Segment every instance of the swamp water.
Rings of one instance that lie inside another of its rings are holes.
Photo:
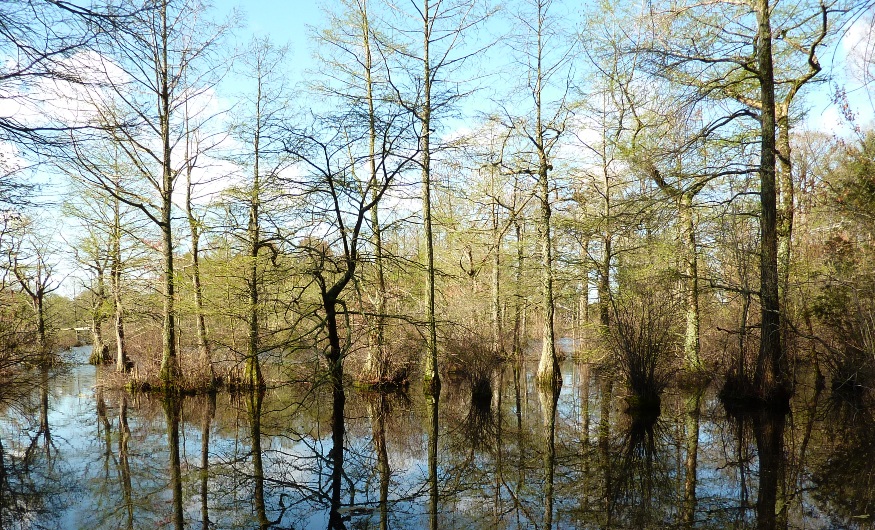
[[[548,528],[870,528],[875,507],[875,418],[872,413],[800,384],[788,416],[729,417],[711,388],[698,393],[670,389],[663,395],[661,415],[654,420],[634,419],[623,412],[625,390],[584,364],[564,363],[562,388],[558,398],[538,391],[534,383],[535,362],[515,372],[510,364],[493,375],[491,390],[467,381],[445,381],[439,401],[429,400],[413,387],[408,395],[364,393],[351,389],[334,394],[328,386],[289,385],[258,394],[202,396],[163,400],[155,397],[93,390],[99,370],[86,364],[35,374],[32,380],[0,389],[0,528],[57,528],[66,529],[141,528]],[[71,352],[80,363],[87,359],[88,347]]]

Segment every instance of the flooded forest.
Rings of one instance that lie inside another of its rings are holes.
[[[580,2],[568,0],[329,0],[319,3],[256,1],[238,9],[228,0],[5,0],[0,9],[0,529],[710,528],[802,529],[871,528],[875,511],[875,111],[870,94],[875,68],[875,3],[859,0],[757,0]]]

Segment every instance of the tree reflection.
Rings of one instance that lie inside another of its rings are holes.
[[[118,446],[119,458],[118,463],[121,480],[126,527],[128,529],[133,529],[134,514],[133,510],[131,474],[129,458],[129,442],[131,435],[131,431],[128,422],[128,397],[126,393],[121,393],[119,400],[119,433]]]
[[[0,528],[57,527],[58,507],[63,502],[60,498],[63,488],[61,477],[54,470],[54,460],[60,457],[54,449],[48,415],[49,408],[48,369],[41,368],[37,382],[30,376],[17,380],[4,382],[3,392],[0,392],[0,402],[9,421],[4,423],[0,432]]]
[[[757,519],[757,529],[762,530],[774,530],[777,526],[776,509],[777,505],[778,485],[783,480],[784,462],[784,431],[786,416],[783,412],[774,412],[767,409],[763,409],[753,413],[753,422],[759,462],[759,481],[756,507]],[[782,511],[787,506],[781,506]]]
[[[344,416],[345,410],[346,397],[343,386],[343,377],[342,368],[338,360],[337,366],[332,369],[331,379],[332,389],[332,416],[331,420],[332,434],[332,447],[328,454],[329,463],[331,467],[330,506],[328,526],[329,530],[340,530],[346,528],[341,512],[341,489],[343,476],[344,454],[345,420]]]
[[[479,451],[492,448],[496,432],[495,420],[492,408],[493,393],[491,376],[476,377],[470,381],[470,404],[468,412],[462,422],[461,426],[463,437],[471,451]]]
[[[182,397],[168,392],[162,402],[165,416],[167,433],[167,442],[169,450],[170,482],[172,493],[172,514],[171,519],[175,528],[181,530],[184,526],[184,521],[182,495],[182,484],[180,454],[180,436],[179,432],[182,403]]]
[[[429,495],[429,528],[432,530],[437,530],[438,526],[438,484],[437,467],[438,437],[439,419],[438,415],[440,396],[440,390],[427,394],[426,398],[428,406],[428,473]]]
[[[201,489],[201,510],[202,528],[206,530],[210,528],[208,499],[209,485],[209,459],[210,433],[212,421],[215,414],[216,402],[216,396],[214,392],[207,395],[207,404],[204,408],[202,420],[201,445],[200,483]]]
[[[254,480],[254,493],[253,500],[260,530],[268,528],[271,524],[266,514],[264,484],[264,472],[262,456],[262,436],[261,429],[262,409],[264,394],[264,388],[255,388],[247,395],[247,408],[249,419],[251,443],[251,452]]]
[[[875,416],[869,403],[867,407],[859,401],[849,400],[840,395],[834,395],[827,405],[824,416],[827,420],[825,436],[829,449],[813,471],[813,482],[816,486],[815,497],[831,511],[834,525],[846,528],[871,528],[875,512]]]
[[[539,389],[539,396],[543,418],[544,474],[544,527],[548,529],[553,527],[554,482],[556,459],[556,451],[555,442],[557,405],[560,391],[559,387],[541,385]]]
[[[603,480],[603,493],[605,520],[604,527],[611,527],[614,507],[610,500],[613,491],[611,445],[611,401],[613,389],[613,380],[609,378],[603,378],[601,387],[598,434],[598,443],[599,465]]]
[[[48,418],[49,406],[49,377],[48,368],[44,366],[40,368],[40,382],[39,386],[40,392],[39,421],[39,429],[33,439],[31,446],[28,450],[28,455],[39,446],[39,439],[43,437],[43,448],[45,452],[46,462],[50,469],[53,464],[52,451],[53,449],[51,431]]]
[[[239,407],[217,407],[214,396],[195,399],[184,415],[181,396],[143,397],[136,407],[128,394],[82,394],[80,386],[57,384],[53,374],[34,372],[24,399],[13,407],[0,397],[5,416],[0,425],[0,528],[92,528],[180,527],[186,522],[205,528],[483,528],[728,528],[869,527],[875,504],[875,417],[863,402],[823,401],[805,387],[796,394],[792,417],[756,411],[726,417],[713,389],[690,392],[672,388],[665,394],[659,420],[621,413],[625,389],[603,373],[584,365],[575,370],[574,392],[538,388],[523,365],[505,367],[491,379],[491,394],[468,384],[446,384],[440,396],[424,396],[414,407],[387,394],[346,392],[339,383],[307,388],[292,385],[228,398]],[[193,460],[187,466],[182,448],[189,446]]]
[[[379,477],[379,508],[380,520],[379,524],[380,530],[388,530],[388,502],[389,482],[391,471],[389,463],[386,439],[386,417],[390,411],[387,395],[381,392],[367,395],[369,416],[371,420],[371,425],[374,449],[377,460],[377,470]]]
[[[697,504],[696,489],[697,485],[697,464],[700,426],[700,416],[701,400],[704,389],[696,389],[685,398],[685,451],[684,486],[682,517],[682,521],[687,528],[692,528],[695,522],[695,515]]]

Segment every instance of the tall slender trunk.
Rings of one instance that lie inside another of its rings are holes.
[[[189,224],[192,260],[192,278],[195,303],[197,343],[198,354],[202,366],[206,369],[206,373],[210,379],[208,384],[212,385],[215,377],[212,364],[211,351],[207,336],[203,295],[200,272],[200,250],[199,246],[201,231],[200,221],[196,218],[192,206],[192,183],[191,176],[193,168],[190,162],[187,137],[186,144],[186,157],[187,161],[186,180],[186,211]]]
[[[438,370],[435,301],[435,280],[433,234],[432,230],[430,166],[431,158],[430,146],[431,132],[431,99],[432,75],[429,54],[432,21],[429,0],[423,0],[423,102],[419,117],[421,124],[421,138],[420,142],[422,171],[422,198],[424,233],[426,252],[426,268],[427,328],[427,351],[424,372],[425,393],[434,394],[440,391],[440,381]]]
[[[492,209],[492,226],[494,251],[492,263],[492,277],[491,294],[493,347],[499,354],[504,352],[503,335],[501,315],[500,296],[500,280],[501,252],[501,232],[499,228],[497,205],[493,202]]]
[[[610,320],[609,316],[610,304],[610,274],[612,246],[612,237],[610,233],[606,231],[603,236],[602,245],[602,261],[600,265],[598,290],[599,304],[599,323],[604,327],[608,327]]]
[[[244,372],[244,380],[251,388],[260,388],[264,386],[264,382],[259,360],[259,307],[258,257],[260,242],[260,140],[261,132],[262,64],[259,56],[257,68],[256,122],[253,140],[254,157],[253,180],[249,204],[249,216],[247,229],[248,247],[247,287],[248,295],[248,311],[247,348]]]
[[[783,378],[783,366],[784,362],[780,331],[779,282],[778,271],[776,211],[776,183],[775,96],[769,0],[757,0],[758,31],[757,42],[757,56],[761,94],[762,109],[760,114],[761,128],[760,190],[761,208],[761,260],[760,265],[761,287],[761,341],[754,381],[755,391],[758,397],[767,401],[787,399]]]
[[[179,375],[176,344],[176,326],[173,245],[172,220],[172,198],[175,176],[172,167],[170,132],[171,104],[170,93],[170,82],[168,68],[168,51],[169,45],[167,4],[163,3],[161,9],[161,32],[159,45],[160,55],[158,62],[160,90],[158,104],[160,119],[160,132],[162,144],[162,174],[160,218],[160,227],[162,235],[163,321],[162,344],[162,359],[160,373],[160,378],[165,387],[170,388],[177,386]]]
[[[788,296],[794,215],[794,186],[792,174],[790,136],[789,104],[785,102],[779,105],[776,111],[777,135],[776,139],[778,204],[777,223],[778,253],[779,288],[782,306],[786,307]]]
[[[44,295],[42,291],[43,287],[38,285],[37,290],[37,294],[33,302],[34,308],[37,318],[38,348],[39,348],[41,363],[45,365],[51,362],[50,347],[48,339],[45,308],[44,301]]]
[[[684,346],[685,363],[687,370],[697,370],[701,368],[700,351],[700,316],[699,299],[698,260],[695,223],[692,203],[693,195],[684,192],[680,197],[679,206],[683,237],[683,241],[686,247],[685,255],[687,283],[686,296],[686,326]]]
[[[367,378],[377,382],[385,381],[389,376],[385,348],[385,339],[384,335],[386,302],[386,285],[384,273],[382,233],[377,202],[379,194],[376,158],[376,145],[377,135],[374,99],[373,65],[370,36],[370,26],[366,0],[361,3],[362,42],[364,49],[364,67],[366,98],[368,106],[368,161],[369,185],[372,191],[372,198],[374,205],[371,210],[372,238],[376,271],[375,316],[373,320],[372,343],[369,349],[364,372]]]
[[[539,172],[539,186],[541,206],[539,227],[539,234],[542,257],[542,292],[543,314],[542,349],[538,370],[538,380],[543,385],[555,386],[561,382],[561,374],[555,348],[554,325],[554,318],[555,306],[553,290],[553,264],[551,232],[550,228],[551,214],[548,191],[547,166],[545,157],[543,155]]]
[[[613,237],[610,228],[612,209],[609,168],[607,158],[607,136],[606,132],[603,136],[602,157],[602,178],[603,194],[602,213],[604,225],[602,236],[602,252],[599,273],[598,295],[599,303],[599,322],[604,329],[609,325],[610,317],[610,276],[612,253],[612,241]]]
[[[523,353],[522,318],[523,306],[522,272],[525,254],[524,252],[522,236],[522,227],[520,221],[516,219],[514,221],[517,251],[515,274],[515,278],[516,292],[514,298],[513,346],[513,354],[516,363],[521,361]]]
[[[543,8],[538,8],[536,85],[534,91],[536,119],[536,133],[535,142],[539,160],[538,169],[538,191],[540,202],[539,236],[542,255],[542,289],[543,319],[542,350],[537,375],[540,384],[557,388],[561,383],[561,373],[555,347],[554,326],[555,303],[553,289],[553,244],[551,232],[551,211],[548,172],[552,167],[548,159],[544,135],[544,126],[542,120],[542,106],[543,74],[542,67],[544,20]]]
[[[114,309],[114,328],[116,340],[116,372],[125,372],[128,368],[128,360],[125,340],[124,317],[124,312],[121,289],[122,277],[121,237],[120,203],[117,197],[113,200],[113,220],[110,273],[111,287]],[[118,194],[118,180],[116,180],[116,194]]]

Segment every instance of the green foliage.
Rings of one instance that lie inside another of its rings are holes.
[[[839,168],[833,176],[834,180],[832,186],[836,207],[838,211],[848,216],[858,223],[862,229],[870,233],[875,227],[875,131],[869,130],[859,141],[856,145],[846,145],[839,158]]]

